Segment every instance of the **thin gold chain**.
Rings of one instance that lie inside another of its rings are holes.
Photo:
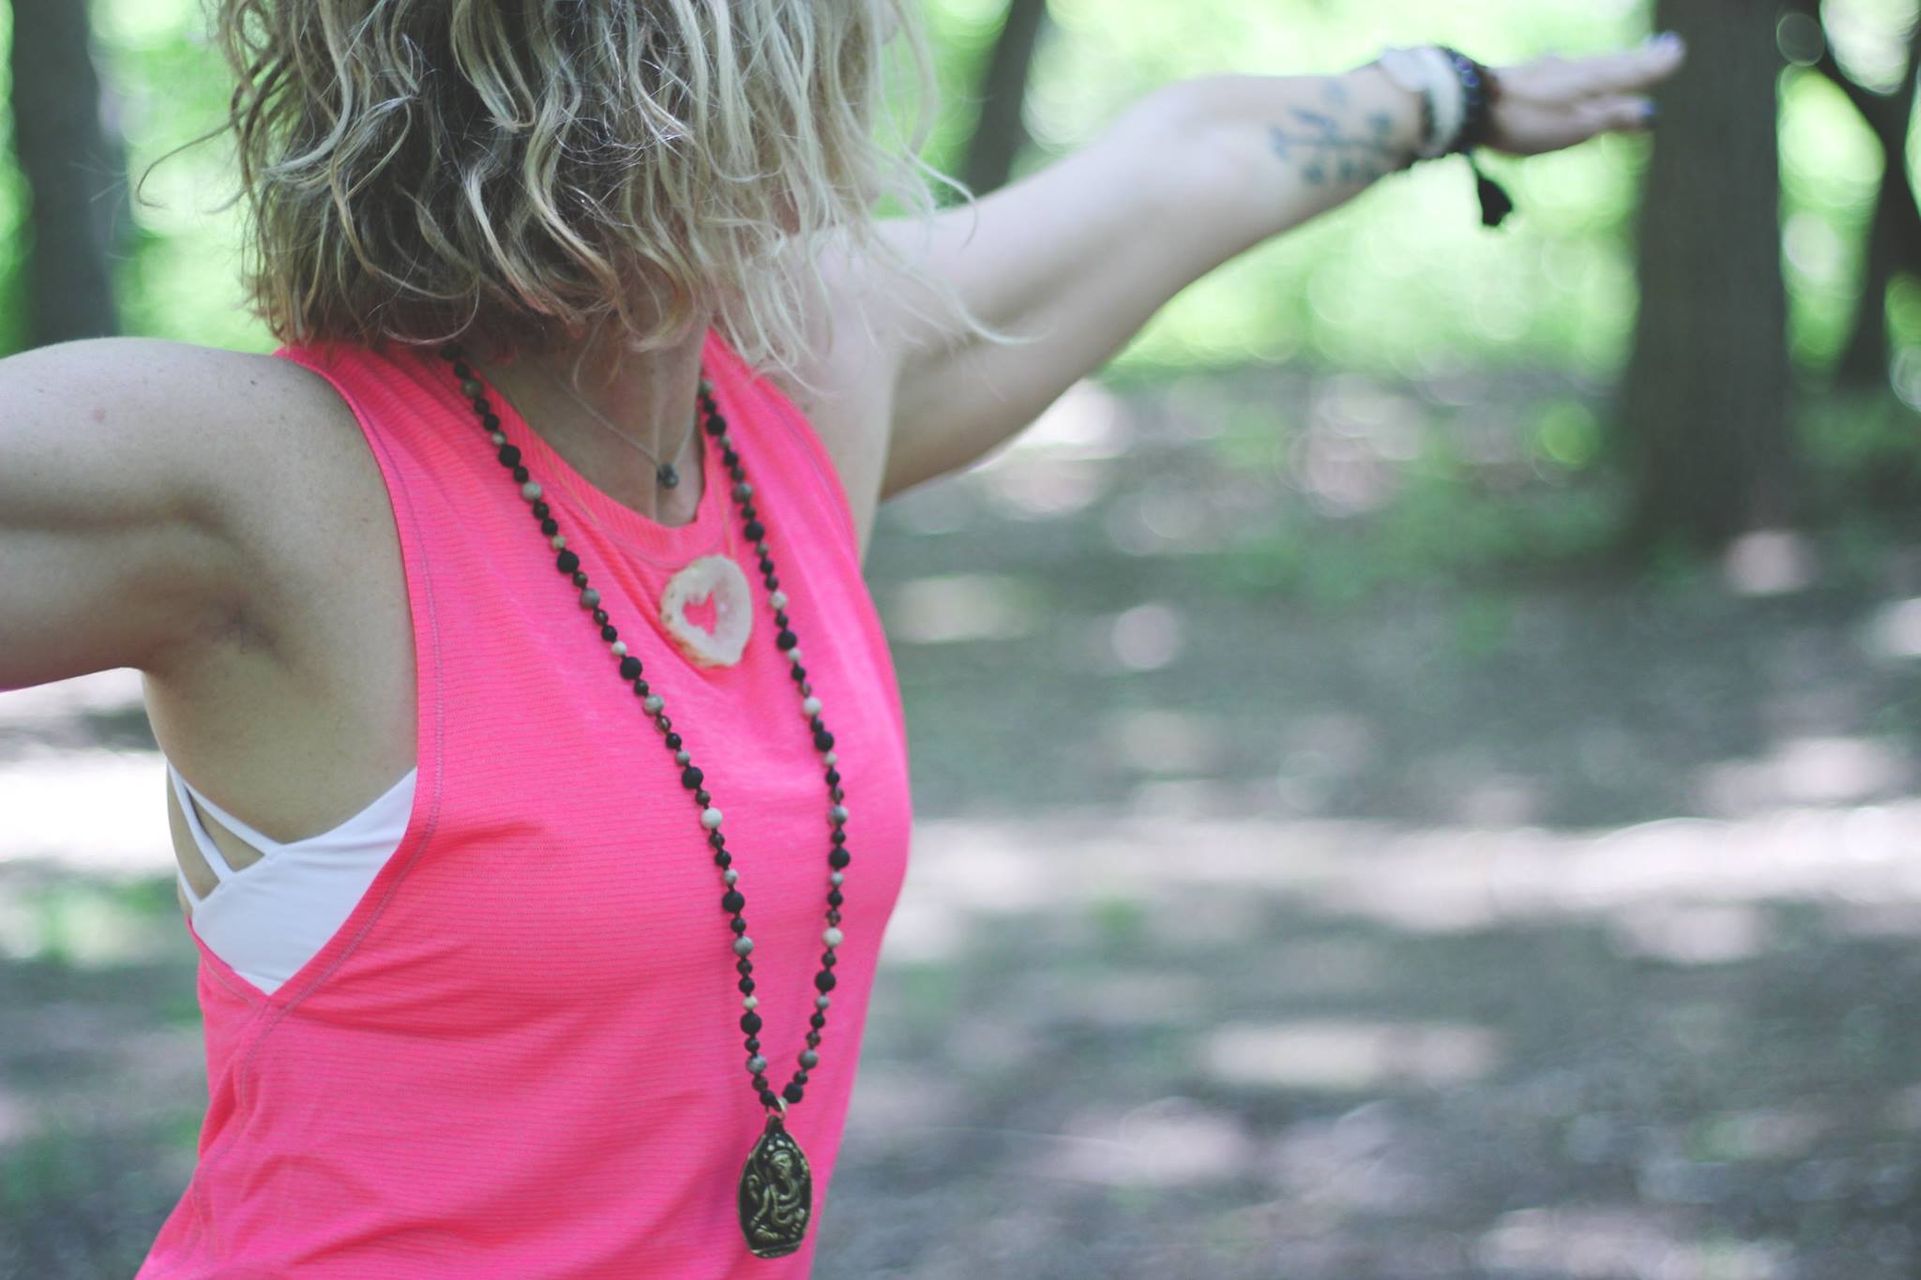
[[[593,513],[590,505],[558,473],[550,476],[550,482],[567,493],[578,512],[600,533],[622,547],[626,554],[661,568],[676,569],[684,567],[684,559],[663,560],[632,545],[623,537],[606,528]],[[732,523],[722,519],[718,533],[718,553],[732,558],[734,542]],[[490,370],[480,366],[477,370],[489,386],[509,404],[513,406],[513,399]],[[683,530],[700,518],[700,508],[698,504],[693,518],[681,525],[665,525],[647,513],[634,511],[635,514],[651,522],[661,529],[671,532]],[[704,504],[709,500],[706,495],[706,450],[703,446],[699,453],[702,484],[702,495],[697,503]],[[696,411],[694,439],[698,440],[699,411],[697,406]],[[716,553],[711,543],[697,555]],[[526,417],[515,404],[515,411],[526,425]],[[529,424],[525,429],[531,434],[538,435]],[[703,375],[702,386],[712,388]],[[557,455],[558,451],[548,444],[547,449]]]
[[[692,440],[697,436],[700,419],[698,407],[692,415],[692,429],[669,460],[663,461],[606,418],[590,403],[543,366],[540,371],[544,377],[589,414],[590,418],[624,443],[640,452],[655,465],[657,479],[663,469],[671,467],[678,462]]]

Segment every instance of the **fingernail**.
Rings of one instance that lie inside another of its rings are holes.
[[[1666,30],[1650,38],[1650,43],[1660,48],[1679,48],[1682,44],[1682,38],[1677,31]]]

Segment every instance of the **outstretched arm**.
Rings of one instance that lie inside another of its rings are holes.
[[[884,278],[873,263],[843,264],[883,346],[877,358],[892,391],[882,498],[973,462],[1033,421],[1068,386],[1106,362],[1177,292],[1228,259],[1355,196],[1415,155],[1421,100],[1372,64],[1331,76],[1218,76],[1180,82],[1146,96],[1089,146],[967,208],[950,210],[927,222],[890,222],[883,233],[953,283],[978,316],[1031,340],[1003,346],[937,328],[910,281]],[[1652,118],[1643,93],[1678,67],[1683,51],[1670,39],[1594,59],[1545,58],[1498,72],[1503,88],[1488,145],[1521,155],[1569,146],[1603,131],[1645,128]]]

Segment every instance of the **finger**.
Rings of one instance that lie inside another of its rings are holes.
[[[1613,95],[1633,93],[1652,87],[1673,74],[1685,58],[1685,43],[1675,33],[1663,33],[1629,50],[1577,60],[1568,67],[1570,86],[1576,93],[1590,95]]]
[[[1612,95],[1586,101],[1577,109],[1581,124],[1589,135],[1605,132],[1637,132],[1652,128],[1656,117],[1655,103],[1647,97],[1628,95]]]

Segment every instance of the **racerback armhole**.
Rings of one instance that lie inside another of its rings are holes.
[[[320,343],[278,348],[272,355],[304,368],[323,381],[351,414],[364,448],[369,450],[378,471],[402,563],[415,677],[415,787],[401,844],[378,871],[342,924],[297,971],[271,993],[262,992],[197,938],[203,958],[230,988],[238,982],[249,1000],[269,1013],[258,1024],[249,1057],[285,1015],[323,985],[374,927],[399,884],[430,845],[440,822],[445,733],[442,660],[433,570],[417,504],[406,483],[406,468],[420,464],[397,437],[404,430],[418,431],[419,393],[398,364],[365,347]]]

